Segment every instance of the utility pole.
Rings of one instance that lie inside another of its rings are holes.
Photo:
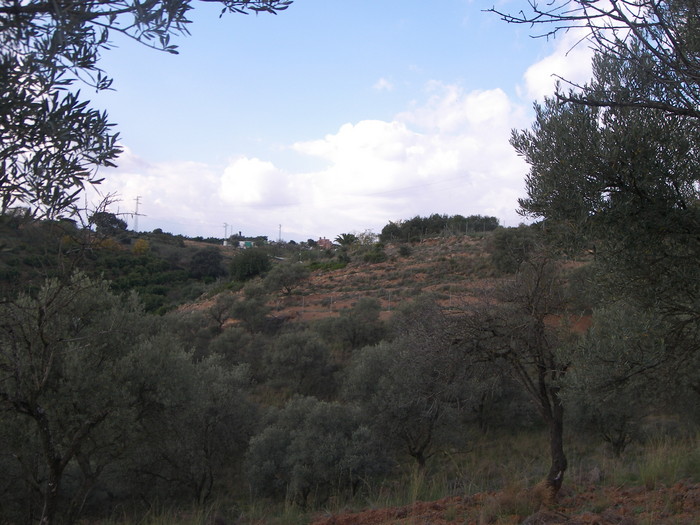
[[[146,216],[144,215],[139,213],[139,207],[141,196],[137,196],[135,199],[135,211],[133,215],[134,215],[134,228],[133,228],[135,232],[138,232],[138,217],[141,216]]]

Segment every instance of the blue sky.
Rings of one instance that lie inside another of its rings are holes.
[[[171,56],[125,40],[103,55],[102,67],[114,77],[114,91],[89,96],[117,124],[125,150],[117,169],[101,171],[106,178],[99,191],[116,193],[121,200],[111,208],[121,213],[134,211],[136,197],[140,195],[138,230],[162,229],[174,233],[222,237],[225,231],[278,238],[296,241],[370,229],[378,233],[387,222],[435,213],[496,215],[504,225],[515,225],[522,219],[515,213],[527,168],[507,144],[511,129],[530,126],[532,102],[553,91],[553,72],[580,82],[589,76],[589,52],[584,44],[572,49],[572,35],[549,42],[531,38],[527,28],[504,24],[494,15],[482,11],[493,3],[465,0],[442,0],[434,5],[416,0],[297,0],[280,15],[226,15],[220,18],[216,6],[200,2],[192,13],[191,36],[176,39],[181,54]],[[501,1],[498,7],[518,9],[522,0]]]

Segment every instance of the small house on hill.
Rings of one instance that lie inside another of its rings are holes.
[[[333,243],[329,239],[322,237],[317,241],[318,246],[321,248],[326,249],[330,249],[333,247]]]

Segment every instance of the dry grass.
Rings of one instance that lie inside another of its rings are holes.
[[[446,453],[434,460],[427,470],[421,471],[410,465],[393,478],[378,484],[367,484],[353,500],[347,495],[338,495],[330,500],[326,508],[307,512],[288,504],[254,500],[220,502],[188,511],[165,509],[153,510],[135,520],[121,515],[98,525],[219,525],[236,523],[240,525],[293,525],[312,522],[314,518],[317,523],[389,524],[432,523],[516,524],[546,506],[553,513],[565,512],[569,515],[599,516],[623,507],[641,524],[673,523],[690,524],[700,511],[700,480],[700,437],[677,439],[665,438],[656,440],[632,450],[621,458],[613,458],[604,445],[599,446],[589,437],[568,436],[568,448],[572,465],[565,478],[562,492],[555,503],[548,499],[540,484],[548,465],[546,432],[530,432],[517,435],[484,435],[471,440],[468,453]],[[590,476],[595,468],[601,472],[592,482]],[[373,509],[353,516],[363,509]],[[655,492],[644,486],[655,486]]]

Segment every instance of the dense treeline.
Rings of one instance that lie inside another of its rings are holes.
[[[437,214],[433,214],[427,217],[416,216],[410,219],[391,222],[384,226],[379,237],[382,242],[394,242],[398,241],[409,242],[416,242],[428,237],[433,237],[439,235],[445,235],[449,236],[461,233],[481,233],[494,230],[499,227],[499,220],[495,217],[476,215],[465,217],[458,215],[451,216]]]

